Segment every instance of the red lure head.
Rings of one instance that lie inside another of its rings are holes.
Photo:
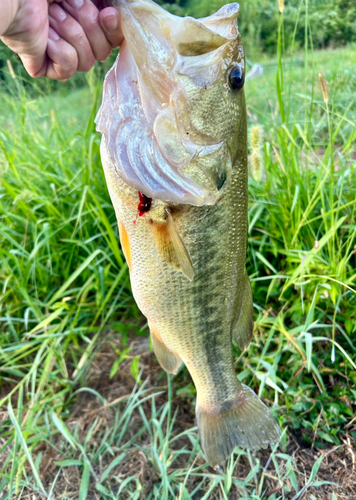
[[[142,216],[147,212],[150,210],[152,202],[152,198],[147,197],[147,196],[140,192],[138,192],[139,197],[138,212],[137,217]],[[136,217],[136,221],[134,221],[134,225],[136,223],[137,219]]]
[[[139,196],[138,213],[139,216],[143,216],[142,215],[150,210],[152,202],[152,198],[147,197],[147,196],[140,192],[138,192]]]

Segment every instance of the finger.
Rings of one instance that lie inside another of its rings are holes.
[[[59,36],[71,45],[76,50],[78,58],[78,64],[77,71],[82,71],[86,72],[90,70],[94,64],[95,60],[88,40],[82,28],[78,22],[57,3],[52,3],[49,7],[49,24]]]
[[[42,69],[46,64],[46,54],[44,53],[37,57],[32,55],[24,54],[18,54],[26,70],[31,77],[36,78],[44,75],[42,73]]]
[[[114,7],[108,7],[99,12],[99,21],[102,28],[105,33],[106,37],[110,43],[113,48],[118,47],[122,42],[124,37],[121,29],[120,22],[120,14]]]
[[[65,81],[72,77],[77,72],[78,64],[78,57],[77,52],[73,46],[63,39],[59,37],[57,33],[51,28],[49,28],[47,51],[48,58],[46,67],[44,69],[44,75],[49,78],[61,81]]]
[[[83,29],[90,44],[93,53],[96,60],[105,61],[110,54],[112,48],[105,35],[99,23],[99,11],[90,0],[63,0],[62,5],[65,10],[74,18],[76,19]]]

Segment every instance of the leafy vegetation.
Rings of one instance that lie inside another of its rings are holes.
[[[7,91],[0,94],[0,162],[2,170],[0,221],[0,279],[2,292],[0,322],[0,498],[23,498],[30,492],[33,498],[92,498],[95,492],[100,498],[189,499],[298,499],[305,493],[332,499],[350,498],[350,491],[329,483],[338,479],[330,453],[333,446],[352,467],[352,447],[356,440],[355,413],[356,285],[356,146],[355,108],[356,52],[353,46],[336,50],[299,53],[296,59],[283,58],[283,31],[280,16],[277,31],[277,59],[266,62],[263,76],[246,82],[249,128],[259,126],[260,174],[250,178],[248,271],[252,281],[255,309],[255,337],[248,351],[240,353],[235,345],[235,363],[239,379],[251,386],[273,407],[284,431],[280,449],[252,455],[237,449],[222,475],[211,471],[202,457],[194,423],[194,388],[185,368],[173,380],[165,378],[149,348],[145,323],[132,298],[127,268],[119,246],[116,220],[106,188],[99,155],[99,137],[92,124],[100,99],[101,75],[94,70],[79,90],[48,95],[34,100],[19,78],[9,80]],[[291,444],[310,450],[309,468],[299,458]]]
[[[305,43],[306,32],[309,39],[308,43],[316,48],[324,48],[330,46],[339,46],[356,41],[356,12],[354,0],[309,0],[305,1],[297,0],[280,0],[281,4],[285,3],[284,12],[284,42],[286,49],[294,46],[303,47]],[[240,0],[241,11],[240,16],[239,28],[249,52],[255,54],[261,52],[275,53],[278,40],[279,13],[277,0]],[[204,17],[210,15],[224,5],[224,0],[170,0],[165,2],[159,1],[162,5],[178,15],[193,15],[197,17]]]

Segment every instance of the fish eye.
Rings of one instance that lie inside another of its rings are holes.
[[[234,90],[239,90],[243,87],[244,83],[244,74],[240,65],[235,65],[231,70],[229,76],[229,81],[230,87]]]

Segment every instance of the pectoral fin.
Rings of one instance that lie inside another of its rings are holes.
[[[193,266],[188,252],[178,232],[173,219],[170,213],[168,213],[168,217],[166,223],[153,223],[153,229],[156,242],[157,248],[164,262],[180,271],[191,281],[193,280],[194,274]]]

